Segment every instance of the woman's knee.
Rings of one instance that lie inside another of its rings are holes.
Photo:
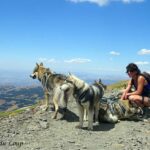
[[[134,95],[131,95],[127,98],[131,101],[136,100]]]
[[[144,102],[143,100],[144,105],[150,107],[150,98],[148,97],[144,97]]]

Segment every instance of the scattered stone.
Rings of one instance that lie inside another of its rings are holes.
[[[49,127],[48,122],[46,121],[39,121],[39,123],[41,127],[41,128],[46,129]]]

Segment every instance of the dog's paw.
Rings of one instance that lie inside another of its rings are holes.
[[[97,126],[99,125],[99,122],[97,121],[93,124]]]
[[[47,106],[45,106],[45,111],[48,111],[49,107]]]
[[[56,119],[57,118],[55,114],[53,117],[52,115],[52,119]]]
[[[80,129],[82,129],[82,126],[78,125],[76,125],[75,128]]]
[[[84,118],[85,123],[87,121],[89,120],[86,118]]]
[[[93,127],[88,127],[89,132],[90,131],[93,131]]]
[[[49,107],[46,105],[41,105],[40,108],[42,111],[47,111]]]

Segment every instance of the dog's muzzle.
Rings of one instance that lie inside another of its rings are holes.
[[[34,74],[30,75],[31,78],[36,79],[36,75]]]

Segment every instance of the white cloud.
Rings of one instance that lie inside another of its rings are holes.
[[[50,59],[44,58],[39,58],[40,63],[41,62],[48,63],[56,63],[57,62],[54,58]]]
[[[75,59],[65,60],[63,61],[66,63],[73,63],[78,64],[81,63],[79,64],[83,63],[87,63],[92,61],[90,59],[78,58],[73,58]],[[39,62],[48,63],[62,63],[62,62],[57,60],[53,58],[50,59],[46,58],[39,58],[38,60]]]
[[[135,62],[135,64],[140,65],[148,65],[150,63],[146,61],[137,61],[139,62]]]
[[[111,0],[69,0],[69,1],[77,3],[84,2],[94,3],[100,5],[98,6],[102,6],[108,4],[108,2]]]
[[[137,3],[143,2],[146,0],[66,0],[68,1],[75,2],[73,3],[78,3],[85,2],[94,3],[100,6],[103,6],[108,4],[112,2],[120,2],[124,3],[128,4],[126,3],[130,4],[128,3],[134,3],[132,2]]]
[[[117,56],[121,55],[120,54],[120,53],[115,51],[111,51],[109,54]]]
[[[41,62],[43,62],[47,61],[47,58],[39,58],[38,60]]]
[[[140,49],[142,50],[138,51],[138,55],[146,55],[150,54],[150,50],[146,49]]]
[[[135,2],[139,3],[140,2],[144,2],[146,0],[119,0],[122,1],[124,3],[130,3]]]
[[[90,59],[76,58],[74,58],[76,59],[66,60],[63,62],[70,63],[87,63],[92,61]]]

